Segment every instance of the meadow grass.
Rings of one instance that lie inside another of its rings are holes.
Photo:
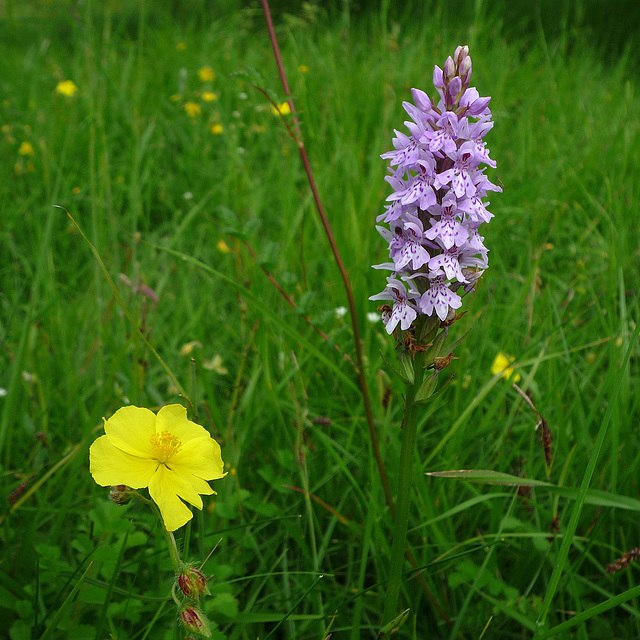
[[[0,457],[3,504],[0,519],[0,630],[10,638],[177,638],[171,564],[153,518],[140,507],[119,508],[88,475],[88,446],[102,431],[102,419],[127,403],[154,408],[179,400],[178,390],[149,343],[192,399],[197,418],[220,442],[229,473],[180,537],[187,557],[205,563],[213,594],[204,605],[216,638],[376,638],[384,600],[393,523],[374,461],[353,360],[353,336],[348,319],[335,312],[347,302],[294,145],[266,98],[244,79],[257,77],[277,104],[283,99],[260,10],[193,2],[193,11],[144,4],[88,2],[5,7],[1,30],[0,297]],[[638,76],[627,48],[597,49],[569,10],[551,33],[543,21],[526,36],[502,21],[499,9],[479,3],[455,17],[445,4],[432,3],[430,20],[382,9],[361,15],[309,5],[295,13],[273,12],[284,61],[318,187],[354,289],[376,426],[394,495],[400,446],[403,386],[385,362],[395,362],[394,341],[366,317],[385,279],[369,265],[384,261],[385,244],[373,227],[389,191],[379,154],[388,150],[413,86],[431,92],[431,70],[460,44],[470,44],[474,86],[491,98],[495,124],[487,140],[505,191],[491,198],[495,217],[485,231],[491,266],[452,331],[455,338],[472,329],[445,376],[450,384],[420,413],[408,545],[422,573],[407,569],[400,602],[412,611],[397,638],[640,638],[636,565],[609,576],[604,567],[638,544],[638,347],[631,338],[638,318],[638,173],[640,169]],[[552,463],[546,464],[535,412],[509,383],[489,371],[498,351],[514,356],[523,389],[552,432]],[[424,475],[457,469],[486,469],[549,483],[528,488]],[[264,274],[265,268],[298,305],[292,309]],[[55,93],[62,80],[72,80],[79,89],[73,97]],[[88,244],[94,247],[116,287],[116,295]],[[205,66],[216,72],[212,80],[198,77]]]

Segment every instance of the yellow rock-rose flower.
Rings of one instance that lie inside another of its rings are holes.
[[[34,149],[31,143],[27,141],[23,141],[17,151],[18,155],[25,156],[34,156]]]
[[[67,80],[58,82],[58,83],[55,89],[57,93],[68,97],[72,97],[78,90],[78,88],[72,80]]]
[[[495,375],[502,372],[502,377],[508,381],[513,377],[513,382],[517,383],[521,377],[519,373],[515,372],[512,366],[510,366],[514,361],[513,357],[506,355],[499,351],[494,360],[491,369],[491,373]]]
[[[291,113],[290,106],[288,102],[282,102],[277,105],[277,109],[274,105],[270,105],[271,112],[275,115],[287,115]]]
[[[201,82],[209,82],[215,80],[215,74],[213,70],[210,66],[205,66],[198,70],[198,76]]]
[[[102,486],[125,485],[135,489],[148,488],[150,496],[159,508],[167,531],[174,531],[188,522],[192,517],[192,513],[182,500],[201,510],[204,506],[200,494],[207,495],[214,493],[207,481],[224,477],[220,446],[202,426],[188,420],[185,408],[177,403],[161,408],[157,415],[145,408],[127,406],[120,409],[110,418],[104,421],[105,434],[97,439],[90,447],[90,471],[96,483]]]
[[[191,101],[187,101],[183,106],[188,116],[193,118],[197,116],[201,112],[201,108],[200,104]]]

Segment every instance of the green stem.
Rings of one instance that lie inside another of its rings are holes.
[[[413,384],[407,384],[404,412],[402,441],[399,466],[398,487],[396,503],[396,514],[392,544],[389,580],[381,626],[386,625],[397,616],[397,612],[401,579],[405,558],[405,551],[411,495],[412,466],[413,462],[417,427],[417,406],[415,402],[416,391],[420,388],[424,372],[424,367],[419,357],[415,361],[415,379]]]
[[[167,530],[164,524],[160,510],[153,500],[149,500],[137,492],[136,493],[138,498],[149,505],[158,517],[160,525],[162,529],[176,575],[178,575],[184,565],[181,559],[173,533]]]

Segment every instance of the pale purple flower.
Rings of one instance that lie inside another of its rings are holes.
[[[432,240],[439,239],[446,250],[455,245],[459,246],[465,243],[469,236],[469,229],[457,218],[457,205],[455,195],[450,192],[443,198],[442,206],[437,204],[429,208],[429,212],[435,215],[440,215],[440,220],[431,219],[432,227],[424,233],[425,238]]]
[[[377,228],[380,233],[389,243],[389,252],[394,265],[394,271],[400,271],[410,264],[413,270],[417,270],[430,259],[430,255],[422,244],[423,235],[423,229],[421,221],[417,217],[405,214],[406,221],[403,226],[399,225],[395,225],[392,231],[379,226]]]
[[[446,319],[450,308],[457,309],[461,307],[462,301],[459,295],[451,291],[445,282],[443,276],[437,275],[430,279],[430,286],[421,297],[419,301],[420,310],[425,314],[429,316],[435,312],[442,322]]]
[[[452,154],[456,152],[457,148],[456,141],[458,137],[458,119],[455,113],[447,111],[439,117],[436,123],[437,129],[434,131],[428,131],[423,134],[423,139],[429,142],[428,146],[429,151],[435,154],[442,149],[447,154]]]
[[[420,157],[420,147],[421,143],[417,139],[412,136],[410,137],[396,130],[396,137],[392,140],[395,150],[381,155],[382,158],[390,160],[390,166],[394,166],[398,165],[399,168],[414,168]]]
[[[406,205],[416,203],[420,209],[426,209],[438,201],[435,194],[433,185],[434,181],[434,162],[430,159],[432,161],[420,160],[417,175],[413,176],[412,181],[401,197],[401,204]]]
[[[397,279],[392,277],[387,277],[387,287],[380,293],[370,297],[371,300],[386,300],[393,301],[392,309],[390,314],[386,319],[383,313],[383,321],[386,325],[386,330],[388,334],[392,334],[399,322],[401,330],[408,330],[417,315],[416,307],[409,301],[404,283]]]
[[[462,272],[460,263],[458,258],[460,254],[460,249],[454,245],[428,261],[428,265],[430,272],[434,274],[439,274],[443,272],[447,279],[455,279],[461,282],[465,282],[466,280]]]
[[[479,163],[475,155],[476,145],[472,142],[466,142],[452,154],[447,154],[454,162],[453,167],[437,174],[434,181],[434,186],[438,189],[446,186],[450,184],[457,198],[461,198],[465,196],[468,198],[476,194],[476,186],[475,181],[480,180],[481,174],[477,167]]]

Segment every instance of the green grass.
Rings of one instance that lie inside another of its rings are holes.
[[[88,446],[100,432],[103,419],[128,402],[152,408],[180,400],[170,377],[127,318],[90,249],[59,205],[68,210],[99,253],[128,312],[193,400],[199,421],[219,440],[230,473],[192,523],[187,557],[200,562],[218,545],[205,566],[213,596],[202,603],[220,639],[267,639],[375,638],[383,609],[393,526],[371,450],[357,376],[343,352],[355,358],[350,323],[333,312],[347,301],[293,143],[264,97],[237,74],[254,67],[276,102],[283,97],[261,12],[227,3],[168,9],[147,2],[0,4],[0,126],[0,386],[7,394],[0,398],[0,632],[10,638],[177,638],[171,564],[153,517],[140,506],[116,507],[88,473]],[[382,358],[395,362],[394,344],[380,325],[365,320],[385,279],[369,265],[384,261],[385,244],[373,227],[389,191],[379,154],[389,149],[394,128],[401,129],[412,86],[430,90],[432,68],[463,42],[471,46],[474,86],[491,98],[495,124],[487,139],[505,192],[491,197],[494,218],[485,231],[491,266],[452,335],[472,330],[447,373],[452,382],[421,412],[415,458],[408,543],[438,608],[428,598],[408,564],[400,602],[412,611],[397,638],[469,638],[491,638],[531,638],[544,612],[548,623],[536,638],[636,638],[640,636],[637,583],[638,564],[609,576],[604,566],[638,545],[639,442],[638,347],[631,339],[638,318],[639,152],[640,100],[631,42],[595,48],[594,24],[566,3],[555,25],[524,10],[511,24],[495,4],[464,5],[458,16],[434,2],[428,21],[384,4],[380,10],[350,15],[339,9],[273,10],[279,41],[318,187],[353,287],[363,340],[375,421],[393,493],[397,480],[403,388]],[[506,381],[491,379],[490,366],[499,350],[516,357],[521,381],[553,435],[553,463],[547,468],[533,411]],[[487,469],[551,483],[521,497],[512,485],[495,486],[423,474],[456,469]],[[299,305],[294,312],[264,275],[263,265]],[[80,89],[72,98],[55,94],[56,82],[70,78]],[[216,79],[202,84],[197,71],[208,65]],[[326,342],[304,321],[303,314],[329,336]],[[183,109],[189,100],[201,106],[194,118]],[[33,156],[17,154],[24,141],[32,144]],[[593,475],[580,491],[594,455]]]

